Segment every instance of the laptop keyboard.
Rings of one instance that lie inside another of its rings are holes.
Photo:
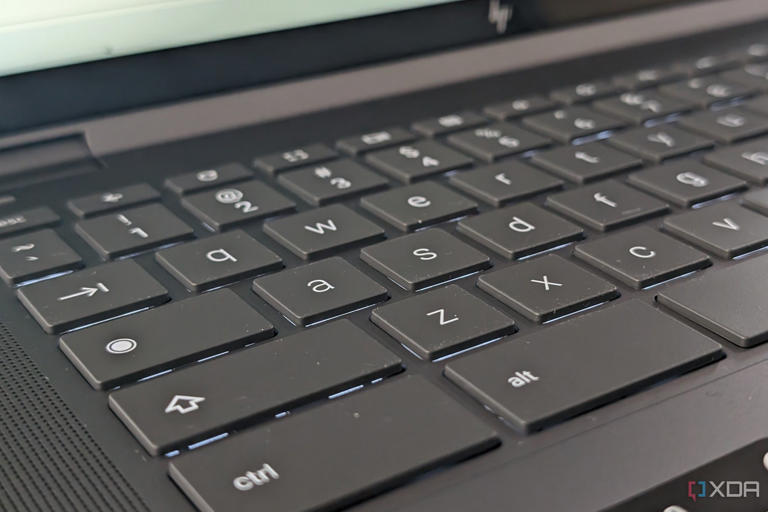
[[[252,169],[237,163],[170,176],[160,184],[137,183],[68,200],[67,207],[77,219],[71,227],[105,263],[84,268],[83,258],[56,233],[63,218],[45,205],[0,217],[0,275],[45,332],[60,335],[60,349],[94,389],[107,393],[109,406],[151,456],[168,456],[170,477],[201,510],[289,510],[340,509],[436,468],[454,464],[500,445],[502,428],[527,436],[648,387],[716,362],[728,353],[704,329],[741,348],[768,341],[768,321],[761,309],[768,299],[763,279],[768,273],[768,256],[757,255],[720,269],[708,266],[768,247],[768,195],[759,188],[768,181],[768,53],[756,44],[745,51],[629,73],[429,119],[403,120],[403,125],[339,139],[334,146],[315,143],[253,158]],[[483,419],[407,368],[415,360],[443,366],[444,384],[468,395],[489,411]],[[164,271],[191,293],[176,301],[156,277]],[[638,299],[617,301],[623,286],[641,290],[683,277]],[[284,337],[267,317],[275,310],[300,330]],[[152,250],[157,268],[150,272],[132,257]],[[369,320],[365,329],[344,317],[363,309]],[[250,279],[248,300],[227,286]],[[268,248],[246,231],[257,229],[281,249]],[[195,240],[195,222],[206,227],[209,235]],[[404,349],[396,353],[379,341],[392,339]],[[320,479],[332,462],[337,479]],[[390,299],[394,289],[407,291],[405,298]],[[188,215],[173,213],[179,204]]]

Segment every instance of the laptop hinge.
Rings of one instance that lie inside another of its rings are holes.
[[[18,177],[48,168],[86,161],[96,161],[82,133],[59,136],[51,139],[7,147],[0,149],[0,180]]]

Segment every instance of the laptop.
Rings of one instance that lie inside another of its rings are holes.
[[[0,19],[0,411],[0,509],[6,511],[349,511],[362,512],[537,511],[763,512],[768,508],[768,217],[768,7],[763,0],[698,1],[443,0],[144,2],[4,2]]]

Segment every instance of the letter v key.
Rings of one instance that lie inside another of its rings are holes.
[[[731,219],[725,216],[721,221],[717,221],[711,222],[714,226],[736,231],[740,231],[740,226]]]

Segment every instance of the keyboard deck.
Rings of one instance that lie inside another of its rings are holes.
[[[44,331],[78,373],[79,393],[115,414],[108,436],[124,437],[154,467],[161,463],[181,492],[201,510],[335,510],[350,507],[440,468],[444,474],[484,458],[497,465],[503,452],[542,438],[554,442],[566,424],[584,429],[627,412],[616,404],[637,408],[659,401],[673,382],[691,388],[744,361],[768,339],[766,274],[768,270],[768,182],[768,44],[755,45],[495,102],[347,136],[288,147],[243,161],[170,172],[100,173],[87,185],[95,192],[48,203],[4,206],[0,221],[0,275],[31,317],[10,320]],[[142,158],[134,155],[120,165],[141,166]],[[50,195],[53,183],[39,186]]]

